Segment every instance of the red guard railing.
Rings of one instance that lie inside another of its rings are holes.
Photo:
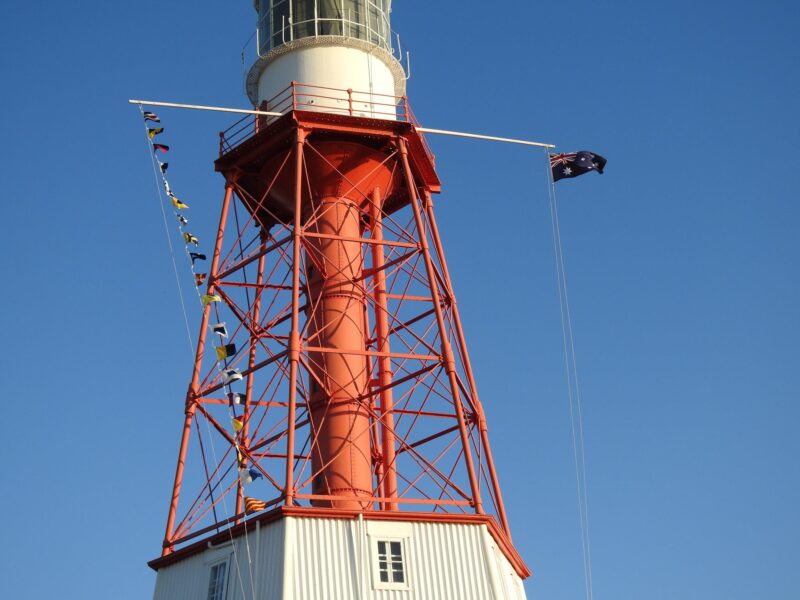
[[[419,124],[411,110],[406,96],[397,96],[357,91],[350,89],[339,89],[293,82],[292,84],[262,104],[258,109],[267,112],[281,113],[281,116],[296,110],[317,112],[407,122],[418,128]],[[280,118],[279,116],[247,115],[220,133],[220,155],[233,149],[257,133],[261,129]],[[420,134],[425,150],[432,159],[433,155],[421,133]]]

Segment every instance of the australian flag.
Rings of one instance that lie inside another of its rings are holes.
[[[579,152],[556,154],[550,154],[550,165],[554,182],[567,178],[573,178],[591,171],[596,171],[601,174],[607,162],[605,158],[597,154],[587,151],[577,151]]]

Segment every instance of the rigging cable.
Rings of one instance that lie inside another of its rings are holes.
[[[242,597],[246,598],[246,593],[237,550],[232,528],[228,527],[228,532],[234,559],[239,585],[242,592]],[[254,600],[257,593],[254,584],[252,560],[247,532],[247,526],[245,523],[244,530],[245,546],[247,554],[250,589]],[[226,521],[230,516],[226,499],[227,494],[223,484],[224,473],[218,470],[218,485],[222,491],[220,498],[222,502],[223,511]],[[204,420],[215,464],[220,465],[209,420],[205,417]],[[218,360],[215,365],[217,372],[221,375],[227,364],[227,359],[224,364]],[[202,306],[202,293],[197,285],[195,289],[198,299]],[[234,448],[237,453],[237,462],[240,453],[238,443],[234,442]],[[219,311],[215,306],[215,314],[219,322]],[[194,275],[194,261],[189,264]],[[236,416],[231,407],[229,412],[232,416]],[[196,431],[200,440],[200,431],[199,426]],[[209,481],[209,491],[212,489]]]
[[[147,142],[149,147],[154,177],[158,195],[158,200],[161,212],[176,281],[188,339],[190,356],[194,359],[195,353],[187,311],[175,257],[174,249],[169,232],[164,204],[165,200],[158,182],[160,178],[163,184],[167,183],[163,173],[159,176],[159,169],[151,141],[148,137]],[[246,593],[239,563],[235,541],[233,537],[232,528],[228,529],[239,582],[239,586],[242,592],[242,598],[246,597]],[[253,580],[252,561],[246,524],[244,529],[251,591],[254,599],[257,592]],[[216,449],[208,420],[204,418],[215,464],[219,464]],[[230,518],[224,491],[221,497],[225,519]],[[195,289],[198,299],[202,301],[200,290],[197,286]],[[139,104],[140,114],[144,118],[143,104]],[[216,367],[218,372],[222,372],[222,366],[217,362]],[[192,260],[190,268],[194,275],[194,264]],[[220,487],[222,488],[222,474],[219,478]],[[198,439],[200,439],[200,431],[197,427]],[[211,496],[211,487],[209,481],[209,493]],[[147,127],[145,123],[145,133],[147,134]],[[186,250],[188,259],[188,250]],[[238,444],[236,448],[238,453]]]
[[[587,600],[593,600],[593,590],[588,507],[588,494],[587,485],[581,396],[577,368],[572,322],[569,303],[555,187],[549,162],[549,153],[546,149],[548,176],[548,193],[551,222],[561,316],[561,326],[569,406],[573,456],[575,468],[576,487],[581,534],[582,553]]]
[[[167,240],[175,277],[188,340],[190,356],[194,359],[194,349],[189,321],[183,293],[170,234],[164,207],[164,200],[161,187],[158,182],[159,178],[156,164],[157,160],[155,156],[151,142],[147,139],[148,148],[150,151],[151,162],[153,168],[154,180],[157,190],[159,206],[162,216],[165,234]],[[139,105],[140,113],[144,117],[143,105]],[[147,126],[145,122],[145,133],[147,133]]]

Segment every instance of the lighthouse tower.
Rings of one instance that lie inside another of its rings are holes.
[[[441,187],[430,148],[418,128],[405,94],[406,77],[390,25],[391,0],[256,0],[258,58],[247,76],[247,94],[261,115],[249,116],[220,134],[220,154],[214,165],[226,182],[215,243],[209,265],[196,358],[186,398],[178,459],[161,556],[148,563],[157,573],[155,600],[525,599],[522,580],[530,574],[514,547],[489,444],[488,429],[472,370],[431,200]]]

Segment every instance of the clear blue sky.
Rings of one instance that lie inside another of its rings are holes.
[[[394,26],[412,53],[411,103],[424,125],[553,141],[563,150],[591,149],[609,158],[606,176],[591,175],[559,184],[559,201],[583,395],[595,596],[597,600],[796,599],[800,527],[798,348],[799,321],[797,168],[800,4],[786,0],[637,2],[439,2],[395,2]],[[240,50],[255,25],[251,1],[5,2],[0,5],[3,128],[1,213],[4,277],[0,395],[5,407],[0,429],[3,598],[142,599],[151,595],[155,576],[144,563],[159,552],[191,363],[138,110],[125,103],[130,96],[244,107]],[[531,600],[578,600],[583,597],[582,566],[543,155],[516,147],[432,138],[445,191],[438,201],[439,217],[517,545],[535,575],[526,584]],[[232,121],[224,116],[161,110],[171,146],[171,184],[192,206],[199,233],[208,237],[222,194],[221,178],[212,171],[218,132]]]

